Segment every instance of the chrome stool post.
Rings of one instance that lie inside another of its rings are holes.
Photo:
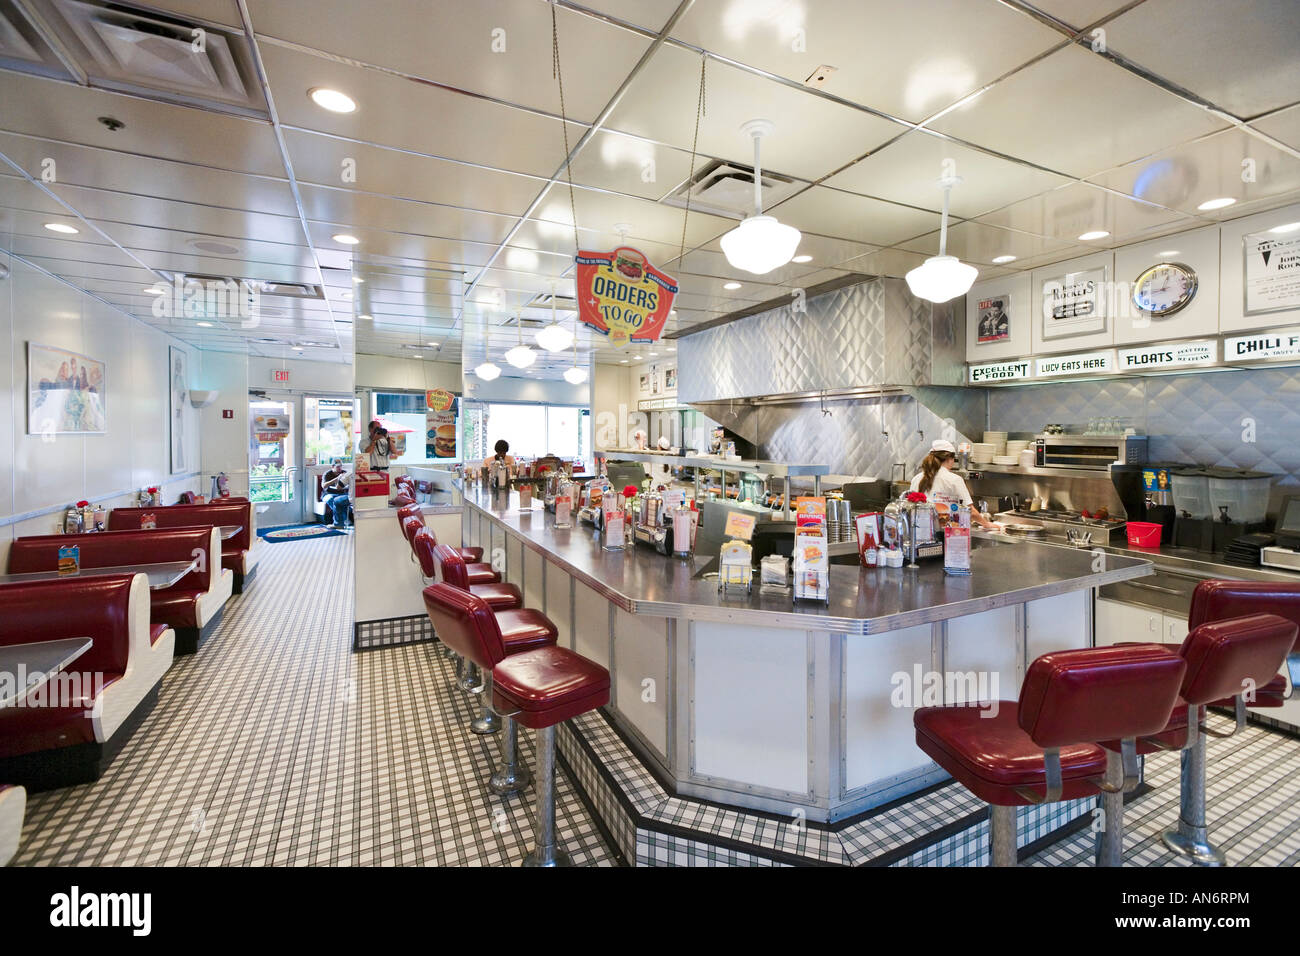
[[[479,693],[481,700],[481,715],[470,722],[471,732],[477,735],[490,735],[498,732],[501,728],[500,718],[491,710],[492,692],[492,676],[490,671],[482,673],[483,680],[480,687],[472,693]]]
[[[1199,706],[1189,706],[1187,748],[1182,751],[1180,763],[1180,816],[1177,828],[1163,832],[1162,839],[1166,846],[1174,852],[1204,866],[1223,866],[1226,861],[1224,852],[1209,842],[1206,823],[1206,733],[1199,720]],[[1238,696],[1238,709],[1244,713],[1244,704]]]
[[[489,781],[490,790],[500,795],[507,795],[523,791],[531,783],[531,775],[526,767],[518,762],[517,744],[518,724],[510,717],[504,717],[504,731],[500,739],[500,748],[501,764],[494,772]]]
[[[990,865],[996,867],[1014,867],[1018,866],[1017,853],[1016,806],[990,805]]]
[[[459,673],[458,688],[469,694],[477,694],[481,692],[483,687],[480,671],[478,665],[470,661],[463,661],[464,669]]]
[[[535,845],[525,858],[523,865],[527,867],[562,867],[571,865],[568,854],[558,849],[555,828],[555,725],[537,729],[536,740],[536,758],[537,774],[535,828]]]

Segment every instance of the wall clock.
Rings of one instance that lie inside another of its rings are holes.
[[[1186,307],[1194,298],[1198,285],[1197,273],[1189,266],[1181,263],[1163,262],[1151,266],[1142,272],[1134,282],[1132,300],[1138,309],[1154,318],[1163,318],[1174,314]]]

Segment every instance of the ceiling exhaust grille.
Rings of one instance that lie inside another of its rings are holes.
[[[742,218],[753,211],[753,168],[716,159],[662,201],[667,204],[684,208],[689,193],[690,209],[733,218]],[[801,181],[764,170],[762,177],[763,206],[767,208],[789,197],[807,185]]]

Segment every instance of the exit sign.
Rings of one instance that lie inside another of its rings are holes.
[[[279,370],[272,370],[272,380],[274,383],[285,384],[289,383],[290,379],[290,370],[286,369],[281,369]]]

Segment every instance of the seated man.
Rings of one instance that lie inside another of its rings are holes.
[[[348,518],[350,505],[348,473],[340,458],[333,458],[330,469],[322,476],[322,492],[325,502],[327,515],[331,516],[333,528],[344,529],[348,526]]]

